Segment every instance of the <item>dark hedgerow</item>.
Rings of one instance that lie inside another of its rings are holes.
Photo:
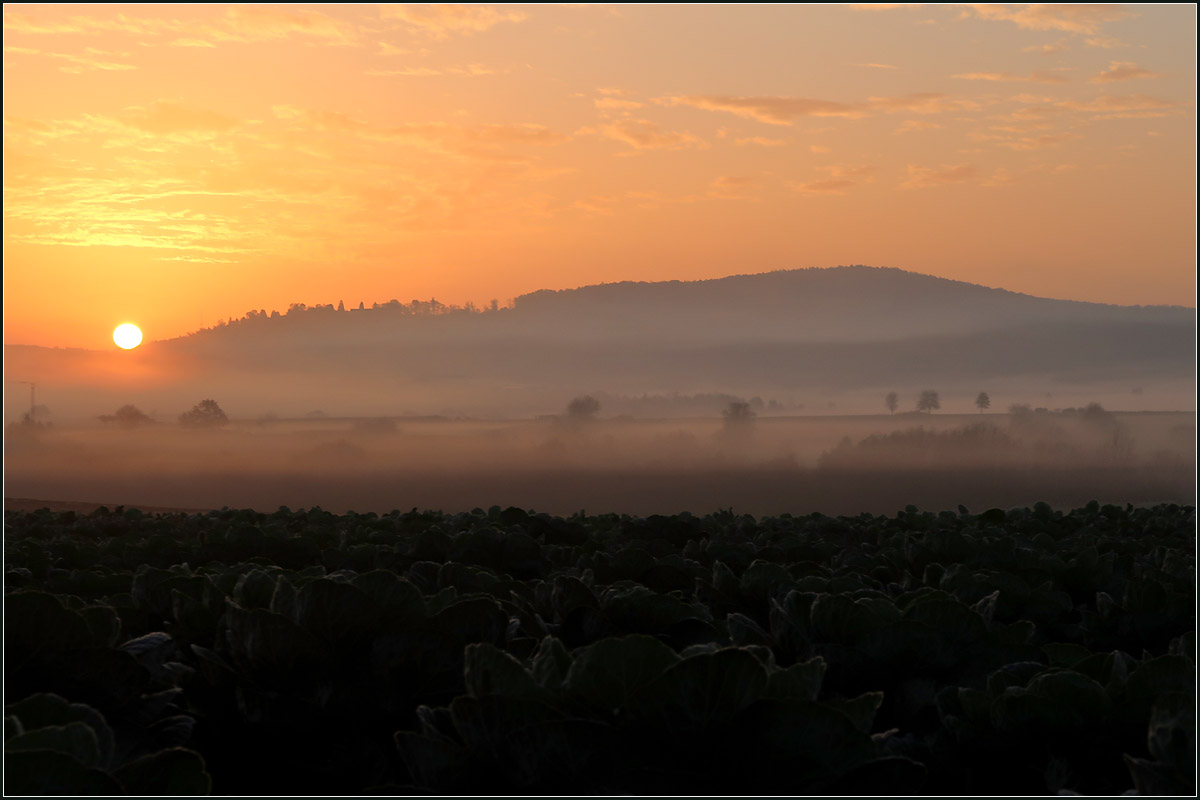
[[[122,508],[91,513],[5,512],[5,792],[17,794],[338,794],[427,792],[497,794],[1042,794],[1068,790],[1085,794],[1195,794],[1195,511],[1191,506],[1090,506],[1065,513],[1040,503],[1029,509],[929,513],[910,507],[892,517],[707,515],[554,517],[519,509],[334,515],[320,509],[153,515]]]

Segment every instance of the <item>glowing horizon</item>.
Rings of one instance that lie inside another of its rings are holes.
[[[172,338],[253,309],[286,310],[289,305],[427,300],[483,305],[533,291],[626,280],[693,280],[782,269],[860,264],[888,266],[1040,296],[1128,305],[1195,305],[1195,6],[325,6],[9,6],[5,5],[5,342],[102,349],[116,319],[136,319],[158,339]]]

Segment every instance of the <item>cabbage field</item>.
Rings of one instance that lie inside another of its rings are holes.
[[[469,794],[1001,795],[1054,793],[1195,795],[1195,508],[1090,505],[1066,512],[1041,503],[1025,508],[831,517],[818,514],[756,518],[727,510],[705,516],[549,515],[500,506],[468,513],[404,512],[333,515],[320,509],[151,514],[135,510],[5,512],[5,792],[9,794],[234,794],[238,795]]]

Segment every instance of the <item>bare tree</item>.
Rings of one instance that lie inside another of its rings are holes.
[[[899,405],[899,397],[897,393],[893,391],[888,393],[885,398],[885,404],[891,414],[894,414]]]
[[[938,392],[930,390],[923,390],[919,397],[916,408],[917,412],[924,411],[931,414],[933,410],[940,409],[940,401]]]
[[[980,392],[975,401],[975,404],[980,410],[981,415],[985,409],[989,408],[991,403],[989,395],[985,392]]]

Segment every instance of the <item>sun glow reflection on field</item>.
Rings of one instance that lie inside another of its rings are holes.
[[[113,333],[113,340],[118,347],[128,350],[135,348],[140,345],[143,339],[143,335],[141,331],[137,326],[130,323],[123,323],[116,328]]]

